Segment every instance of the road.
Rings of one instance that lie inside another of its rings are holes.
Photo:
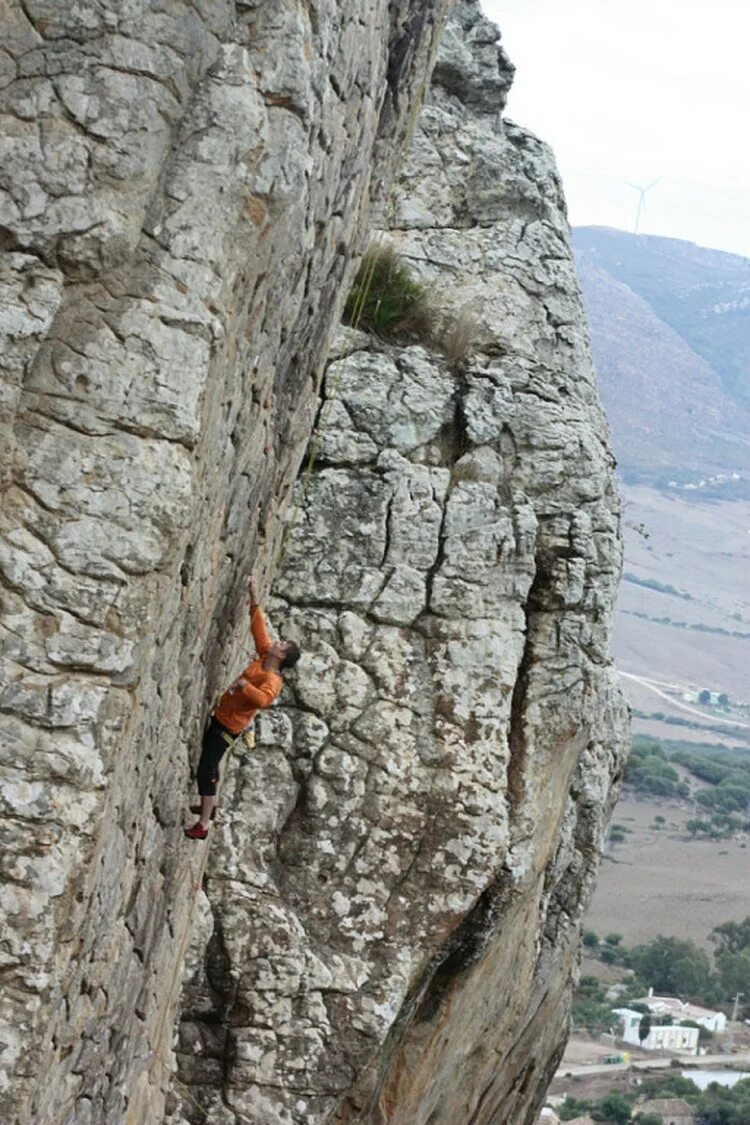
[[[646,687],[678,709],[701,718],[706,723],[719,723],[735,727],[750,729],[749,724],[736,720],[726,719],[706,713],[688,705],[663,691],[656,685],[662,682],[651,680],[643,676],[618,670],[620,676],[630,679]]]
[[[581,1065],[562,1065],[556,1073],[555,1078],[563,1078],[573,1076],[586,1076],[601,1073],[609,1073],[631,1069],[669,1068],[675,1058],[684,1067],[691,1069],[714,1067],[733,1069],[743,1069],[750,1061],[750,1050],[734,1054],[711,1054],[700,1056],[682,1055],[678,1056],[631,1059],[628,1063],[612,1064],[597,1063]]]

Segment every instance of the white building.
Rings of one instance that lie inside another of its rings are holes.
[[[622,1039],[629,1044],[648,1050],[664,1050],[696,1055],[698,1051],[699,1031],[698,1027],[683,1027],[677,1024],[661,1025],[653,1022],[648,1035],[642,1042],[638,1036],[643,1013],[627,1008],[613,1009],[620,1020]]]
[[[671,1016],[676,1023],[684,1020],[692,1020],[713,1033],[724,1031],[726,1026],[726,1017],[724,1013],[712,1010],[682,1001],[675,997],[653,995],[653,989],[649,989],[649,995],[634,1001],[646,1005],[654,1016],[661,1017],[667,1015]]]

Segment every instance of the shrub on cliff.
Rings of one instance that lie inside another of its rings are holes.
[[[375,244],[369,248],[363,259],[348,298],[343,317],[347,323],[387,340],[406,339],[429,343],[434,333],[434,318],[429,306],[424,288],[413,276],[407,264],[390,245]]]
[[[420,343],[441,353],[451,366],[461,365],[472,351],[478,330],[477,322],[469,310],[464,309],[452,316],[438,313],[431,303],[426,289],[414,276],[407,263],[390,244],[375,243],[368,250],[363,259],[346,303],[343,320],[350,326],[359,328],[389,342]]]

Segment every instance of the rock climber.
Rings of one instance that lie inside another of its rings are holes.
[[[284,640],[274,643],[269,637],[263,612],[258,602],[256,580],[251,576],[248,582],[250,606],[250,625],[257,652],[257,656],[221,697],[210,719],[203,737],[201,755],[197,770],[197,782],[201,800],[199,805],[191,806],[191,811],[199,814],[199,819],[191,828],[185,829],[185,835],[192,839],[205,839],[208,833],[209,822],[215,815],[217,786],[219,779],[219,767],[222,757],[235,740],[249,728],[259,710],[269,707],[278,696],[283,686],[282,672],[294,666],[300,657],[300,648],[293,642]]]

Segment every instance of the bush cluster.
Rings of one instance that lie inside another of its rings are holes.
[[[727,1004],[736,993],[744,993],[750,1008],[750,915],[741,922],[730,921],[715,927],[708,939],[716,946],[713,969],[707,953],[690,939],[659,936],[651,941],[628,949],[622,943],[620,934],[613,933],[601,940],[592,930],[584,931],[583,945],[604,963],[621,965],[635,974],[615,1005],[637,1007],[632,1001],[652,987],[656,993],[673,995],[711,1006]],[[583,976],[574,1000],[574,1026],[605,1031],[612,1024],[611,1005],[607,1005],[605,991],[595,976]]]
[[[663,749],[657,743],[642,743],[633,745],[626,772],[626,781],[639,791],[657,796],[674,797],[688,797],[690,793],[689,785],[681,780],[678,773],[669,763]]]
[[[640,1098],[681,1098],[689,1103],[694,1113],[696,1125],[748,1125],[750,1121],[750,1078],[739,1082],[730,1088],[713,1083],[702,1093],[693,1082],[678,1075],[669,1075],[644,1079],[640,1092]],[[588,1100],[568,1096],[558,1111],[561,1119],[565,1122],[588,1113],[594,1121],[613,1125],[659,1125],[664,1121],[660,1115],[640,1112],[634,1095],[613,1091],[598,1100]]]
[[[405,343],[420,343],[441,353],[451,364],[458,365],[466,360],[475,344],[478,328],[476,319],[465,311],[448,318],[438,311],[431,300],[426,286],[416,278],[406,262],[390,244],[376,243],[370,247],[364,256],[345,306],[343,321],[388,342]]]

